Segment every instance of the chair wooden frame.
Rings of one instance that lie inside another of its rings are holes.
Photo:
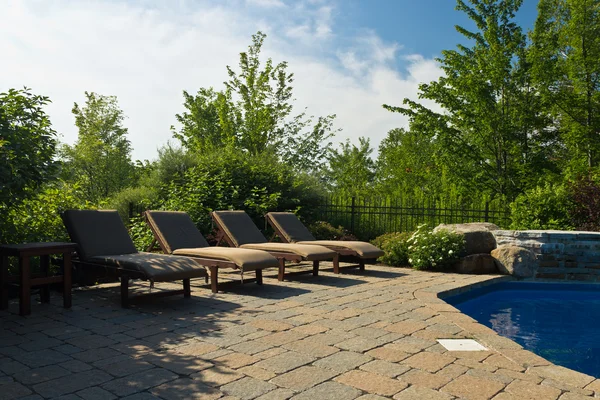
[[[240,269],[234,262],[222,260],[211,259],[207,258],[190,256],[186,255],[185,257],[194,259],[198,264],[209,268],[211,284],[211,290],[214,294],[218,292],[218,272],[219,268],[225,268]],[[146,212],[143,212],[144,220],[145,220],[153,234],[154,238],[146,251],[151,252],[157,244],[163,253],[169,254],[168,246],[164,242],[152,223],[148,219]],[[256,283],[261,286],[263,283],[262,269],[255,269]],[[208,282],[208,275],[206,278],[206,282]]]
[[[278,280],[283,282],[285,274],[285,261],[301,262],[303,258],[297,254],[286,252],[264,250],[278,259],[279,263]],[[227,234],[226,229],[222,226],[220,221],[211,213],[211,217],[218,230],[216,239],[217,239],[216,247],[224,240],[231,247],[237,247],[235,241]],[[319,272],[319,260],[313,260],[312,276],[318,276]],[[339,269],[339,256],[336,254],[333,259],[334,269]]]
[[[334,262],[334,273],[339,274],[340,272],[339,260],[340,256],[343,257],[349,257],[353,261],[357,262],[359,267],[360,272],[365,270],[365,263],[364,259],[359,256],[357,252],[352,249],[329,245],[319,244],[320,245],[328,248],[334,251],[338,254],[338,258]],[[287,243],[294,243],[287,239],[287,238],[279,228],[279,226],[274,222],[269,214],[265,214],[265,219],[274,231],[274,237],[276,236],[280,238],[282,242]]]

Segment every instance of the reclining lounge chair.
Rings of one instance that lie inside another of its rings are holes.
[[[123,307],[127,307],[131,301],[139,297],[160,297],[170,295],[183,294],[186,298],[191,296],[190,278],[207,278],[207,271],[194,260],[190,258],[167,255],[138,252],[125,227],[118,213],[111,210],[67,210],[61,214],[65,226],[72,241],[77,243],[77,250],[78,258],[73,260],[74,264],[83,267],[99,267],[105,269],[119,277],[121,282],[121,303]],[[140,279],[150,281],[151,285],[156,282],[183,280],[183,290],[164,291],[129,297],[129,279]]]
[[[338,268],[338,254],[322,246],[314,245],[301,245],[290,243],[275,243],[269,242],[256,226],[248,215],[243,211],[213,211],[211,215],[219,231],[217,239],[218,241],[217,246],[223,239],[231,246],[246,249],[251,249],[267,251],[279,260],[279,271],[278,278],[281,282],[284,278],[285,268],[285,261],[292,261],[297,262],[304,260],[313,262],[313,275],[317,276],[319,268],[319,261],[328,260],[332,260],[334,264],[334,268]]]
[[[326,247],[336,252],[341,256],[348,256],[357,261],[361,270],[365,269],[365,260],[373,260],[384,255],[383,251],[370,243],[358,241],[320,240],[316,240],[303,223],[299,220],[295,214],[288,212],[271,212],[266,214],[265,218],[272,227],[281,240],[287,243],[294,243],[310,245],[318,245]],[[339,267],[333,271],[339,274]]]
[[[263,268],[278,267],[278,260],[266,252],[257,250],[217,247],[210,247],[187,213],[170,211],[145,211],[144,216],[154,235],[155,240],[149,248],[150,251],[156,242],[157,242],[164,253],[194,258],[199,264],[209,267],[211,279],[211,289],[215,294],[218,290],[218,271],[219,267],[239,269],[241,273],[242,281],[244,272],[255,271],[257,284],[262,284],[262,272]]]

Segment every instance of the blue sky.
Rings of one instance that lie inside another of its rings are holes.
[[[260,29],[269,35],[262,53],[276,62],[288,60],[290,71],[295,73],[294,91],[297,114],[306,107],[309,115],[337,114],[336,128],[342,128],[335,141],[356,140],[361,136],[369,137],[375,149],[390,129],[407,126],[406,117],[383,110],[382,104],[400,104],[404,98],[417,99],[418,85],[438,78],[441,72],[434,60],[443,49],[451,49],[464,41],[453,27],[457,24],[469,27],[470,20],[454,9],[454,0],[127,0],[1,0],[0,5],[0,52],[3,56],[0,77],[0,92],[9,88],[28,86],[36,93],[50,96],[53,102],[47,110],[63,142],[73,143],[77,136],[71,109],[74,102],[83,103],[85,90],[116,96],[127,118],[124,124],[128,129],[135,159],[154,159],[157,149],[172,139],[170,127],[176,123],[175,114],[182,112],[182,90],[193,92],[209,85],[220,91],[227,77],[225,65],[237,66],[239,53],[247,48],[252,34]],[[526,28],[532,27],[536,12],[537,1],[525,0],[517,20]]]

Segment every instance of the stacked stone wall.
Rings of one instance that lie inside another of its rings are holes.
[[[571,231],[519,231],[497,230],[493,232],[498,246],[508,244],[519,246],[530,250],[536,254],[537,271],[534,279],[555,279],[600,282],[600,233]]]

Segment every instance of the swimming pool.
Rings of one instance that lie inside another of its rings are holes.
[[[443,299],[451,305],[502,335],[513,340],[529,350],[556,364],[600,378],[600,284],[555,283],[502,282]]]

